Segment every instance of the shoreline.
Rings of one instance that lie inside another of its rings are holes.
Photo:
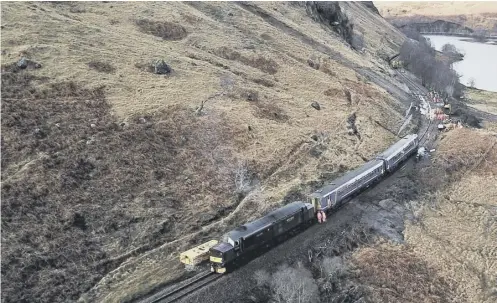
[[[468,54],[467,51],[477,47],[493,51],[492,46],[497,46],[497,40],[488,40],[484,42],[471,39],[471,40],[448,35],[446,38],[443,38],[444,35],[433,35],[439,37],[431,37],[430,35],[422,34],[423,37],[430,40],[438,56],[450,64],[462,64],[467,67],[469,63],[461,63],[466,61],[467,58],[473,63],[475,56],[466,58]],[[470,71],[466,68],[462,68],[454,65],[454,69],[461,76],[460,81],[465,89],[472,88],[469,84],[472,78],[476,81],[477,84],[483,84],[482,87],[478,87],[473,88],[482,91],[480,92],[497,93],[497,87],[492,83],[484,82],[488,79],[482,80],[482,83],[478,83],[478,79],[482,76],[477,72],[473,71],[473,74],[468,75],[465,73]],[[448,43],[455,45],[459,53],[445,53],[441,51],[441,45]],[[470,43],[476,43],[471,45]]]
[[[443,33],[430,33],[422,32],[420,33],[423,37],[430,36],[445,36],[461,38],[460,40],[464,42],[474,43],[478,43],[492,45],[497,45],[497,36],[477,37],[479,36],[463,34]]]
[[[485,112],[493,115],[497,115],[497,92],[491,91],[465,86],[464,89],[464,99],[460,100],[468,106],[477,110]]]
[[[497,34],[487,36],[483,37],[479,37],[478,35],[474,35],[462,33],[441,32],[420,32],[421,35],[427,35],[446,36],[453,36],[465,38],[471,38],[477,40],[475,39],[479,38],[489,41],[487,40],[492,40],[497,39]]]

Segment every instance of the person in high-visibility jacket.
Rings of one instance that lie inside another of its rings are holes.
[[[317,214],[318,223],[322,223],[322,216],[321,211],[318,211]]]

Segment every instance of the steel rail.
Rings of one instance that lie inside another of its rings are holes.
[[[221,277],[223,275],[217,274],[209,271],[202,273],[199,277],[195,277],[194,280],[190,281],[187,283],[172,290],[158,296],[150,301],[145,302],[152,303],[168,303],[175,302],[182,298],[211,283]]]

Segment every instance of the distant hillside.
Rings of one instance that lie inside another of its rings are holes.
[[[438,20],[443,20],[453,22],[472,29],[484,29],[492,32],[497,33],[497,2],[492,1],[486,2],[471,1],[463,2],[408,2],[386,1],[379,1],[374,3],[382,16],[388,20],[397,24],[432,22]]]

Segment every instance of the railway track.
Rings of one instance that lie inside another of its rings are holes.
[[[169,290],[169,289],[156,294],[146,300],[139,302],[142,303],[170,303],[175,302],[200,289],[220,278],[222,275],[218,274],[208,271],[206,271],[192,278],[183,284]]]
[[[408,86],[411,91],[419,100],[420,101],[421,97],[427,98],[427,89],[422,86],[414,81],[404,74],[400,72],[396,73],[403,79],[405,84]],[[433,121],[429,117],[428,122],[426,128],[422,134],[418,134],[420,135],[419,143],[420,141],[420,146],[425,144],[428,140],[429,139],[432,128]],[[428,107],[429,105],[429,109],[431,112],[431,107],[429,101],[427,101]]]

